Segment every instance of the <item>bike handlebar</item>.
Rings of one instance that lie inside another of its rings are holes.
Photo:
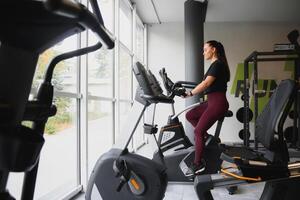
[[[101,42],[104,45],[109,49],[112,49],[114,46],[114,41],[104,26],[93,13],[92,13],[83,5],[74,1],[66,0],[46,0],[44,3],[46,9],[58,15],[65,16],[65,17],[74,18],[78,19],[78,23],[87,28],[90,29],[98,35]]]

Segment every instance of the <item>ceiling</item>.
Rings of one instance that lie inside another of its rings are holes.
[[[208,0],[208,5],[207,9],[206,22],[300,22],[300,0]],[[136,4],[138,14],[144,23],[150,24],[170,22],[180,22],[184,21],[184,2],[187,0],[130,0]],[[155,9],[156,9],[158,17],[156,16]]]

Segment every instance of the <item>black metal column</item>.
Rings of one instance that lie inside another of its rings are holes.
[[[257,55],[255,55],[253,59],[254,59],[253,66],[254,64],[254,69],[253,74],[254,72],[254,77],[253,94],[252,94],[254,97],[254,109],[255,107],[254,114],[254,130],[255,130],[256,124],[256,120],[258,116],[259,104],[259,98],[258,100],[259,94],[255,91],[259,90],[258,85],[258,77],[257,60]],[[257,135],[256,131],[254,131],[254,142],[255,150],[259,149],[258,148]]]
[[[0,193],[4,192],[6,191],[6,187],[8,179],[9,172],[8,174],[8,172],[0,171]]]
[[[298,60],[295,60],[295,65],[294,78],[297,82],[298,86],[298,88],[295,99],[294,108],[294,135],[297,135],[297,143],[296,145],[299,150],[300,148],[300,107],[299,103],[300,97],[300,63],[300,59],[296,59]],[[300,57],[299,53],[298,54]],[[295,133],[296,132],[298,133]]]
[[[191,0],[187,0],[184,5],[185,19],[184,24],[185,22],[185,80],[190,81],[196,82],[200,83],[202,81],[204,74],[204,59],[203,55],[204,33],[204,24],[206,16],[207,5],[207,1],[202,2]],[[199,96],[197,97],[189,98],[186,101],[186,105],[190,105],[198,101],[199,101]],[[187,132],[192,132],[192,128],[187,126]]]
[[[248,131],[250,134],[249,117],[249,109],[250,105],[249,103],[250,99],[249,94],[249,61],[247,58],[244,62],[244,98],[244,115],[243,119],[244,125],[244,132],[243,134],[244,146],[248,147],[249,145],[249,139],[247,136]]]

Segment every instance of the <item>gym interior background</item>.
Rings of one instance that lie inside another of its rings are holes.
[[[47,125],[46,142],[42,151],[36,187],[35,199],[59,199],[68,198],[85,188],[87,180],[98,157],[114,145],[121,143],[126,130],[123,125],[128,125],[128,115],[133,102],[136,82],[130,68],[138,60],[150,69],[158,77],[158,71],[164,66],[172,80],[186,80],[185,55],[185,47],[184,0],[98,0],[106,26],[115,37],[116,47],[110,51],[103,49],[93,53],[63,62],[55,75],[56,97],[56,103],[58,107],[58,114],[50,120]],[[238,81],[243,79],[241,65],[246,57],[255,50],[260,51],[272,51],[275,43],[288,43],[286,36],[291,30],[296,29],[300,30],[300,17],[299,12],[300,4],[299,0],[257,0],[253,1],[241,0],[209,0],[204,27],[204,41],[214,39],[221,41],[224,45],[227,55],[231,72],[231,80],[228,84],[227,96],[229,100],[231,110],[235,113],[243,106]],[[31,94],[34,95],[46,65],[53,56],[65,51],[86,46],[96,41],[92,33],[84,33],[68,39],[44,53],[39,62]],[[283,79],[291,77],[292,73],[288,62],[276,62],[259,64],[259,79],[262,85],[267,82],[269,90],[272,81],[278,82]],[[244,124],[238,122],[235,116],[227,119],[223,124],[221,135],[222,142],[240,142],[238,134]],[[9,189],[14,196],[19,199],[21,188],[22,174],[10,174]],[[171,111],[170,106],[161,104],[157,106],[156,122],[159,128],[167,122],[167,117]],[[152,141],[142,134],[136,134],[130,148],[136,151],[144,145]],[[177,98],[175,110],[182,110],[185,106],[185,100]],[[205,63],[205,71],[210,63]],[[264,98],[268,99],[268,92]],[[81,2],[86,5],[86,0]],[[139,132],[143,132],[140,126]]]

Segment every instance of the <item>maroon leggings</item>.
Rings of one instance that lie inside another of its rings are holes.
[[[207,101],[192,109],[186,113],[186,119],[192,124],[195,129],[194,128],[195,140],[195,154],[194,163],[198,166],[201,162],[202,155],[204,147],[205,139],[208,134],[207,131],[215,122],[223,117],[227,111],[229,107],[228,101],[227,101],[225,92],[215,92],[208,94],[208,101]]]

